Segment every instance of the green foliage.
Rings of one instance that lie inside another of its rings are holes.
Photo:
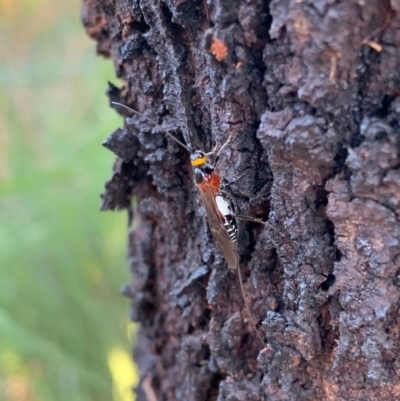
[[[119,294],[119,287],[130,280],[125,260],[126,214],[99,213],[100,197],[105,180],[110,176],[113,156],[101,147],[101,143],[111,131],[121,124],[120,118],[109,109],[104,94],[106,82],[114,77],[112,62],[95,57],[95,44],[88,39],[80,23],[80,0],[70,2],[45,0],[27,1],[0,0],[0,399],[8,401],[30,400],[59,401],[120,400],[112,379],[109,356],[115,348],[129,354],[127,303]]]

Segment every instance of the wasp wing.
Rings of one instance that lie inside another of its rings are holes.
[[[208,188],[202,188],[198,187],[206,212],[210,229],[219,249],[226,261],[229,267],[233,269],[237,268],[239,263],[239,257],[236,246],[236,243],[232,242],[225,228],[224,228],[222,219],[219,214],[215,199],[215,196],[212,190]]]

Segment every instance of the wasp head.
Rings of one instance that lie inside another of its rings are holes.
[[[207,162],[207,155],[203,152],[199,150],[197,150],[190,154],[191,163],[193,167],[200,167],[204,166]]]

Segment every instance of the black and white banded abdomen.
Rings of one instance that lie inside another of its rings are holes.
[[[219,193],[216,197],[216,204],[219,212],[222,218],[223,225],[229,237],[232,242],[236,242],[238,238],[238,228],[234,210],[234,206],[232,201],[222,193]]]

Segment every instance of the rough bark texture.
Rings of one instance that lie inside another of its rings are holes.
[[[152,117],[192,147],[208,151],[233,133],[231,144],[223,151],[217,169],[242,213],[263,218],[283,234],[254,223],[240,224],[241,269],[249,302],[267,344],[262,348],[248,322],[235,273],[228,270],[211,237],[192,177],[188,154],[145,120],[127,115],[125,126],[113,132],[104,144],[119,157],[103,198],[103,209],[130,208],[130,197],[134,195],[135,223],[129,234],[129,261],[135,281],[124,292],[133,299],[132,319],[142,324],[135,353],[144,384],[138,388],[138,400],[227,400],[231,401],[260,400],[400,400],[400,343],[399,334],[400,276],[399,211],[400,201],[399,148],[400,86],[400,0],[271,0],[84,0],[83,20],[89,35],[96,39],[98,52],[114,59],[117,75],[125,80],[124,88],[109,87],[109,96]]]

